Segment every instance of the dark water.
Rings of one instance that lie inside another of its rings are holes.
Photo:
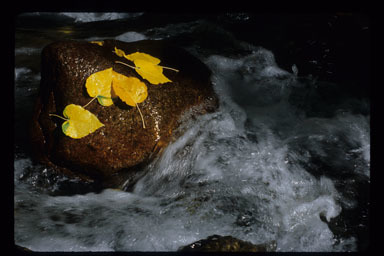
[[[138,13],[76,14],[31,13],[18,16],[16,20],[15,51],[15,243],[37,251],[176,251],[179,247],[214,234],[229,235],[255,243],[264,243],[275,239],[278,251],[360,251],[369,247],[368,233],[370,166],[370,67],[369,16],[352,14],[306,15],[252,15],[244,13],[212,15],[178,15]],[[148,167],[152,172],[140,180],[131,192],[105,190],[98,194],[56,196],[66,178],[52,176],[44,166],[34,164],[30,158],[26,129],[38,91],[40,76],[40,52],[47,43],[62,39],[95,40],[113,38],[127,42],[145,39],[167,40],[186,49],[207,64],[213,72],[212,80],[221,102],[218,111],[183,124],[187,129],[181,137],[167,148],[161,158],[157,159]]]

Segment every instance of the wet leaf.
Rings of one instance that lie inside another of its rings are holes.
[[[114,51],[117,56],[121,57],[125,57],[125,52],[122,50],[115,47]]]
[[[131,106],[135,106],[139,103],[143,102],[148,96],[147,91],[147,86],[142,82],[138,79],[134,77],[128,77],[118,73],[114,71],[113,76],[113,81],[112,85],[115,93],[119,98],[127,104]]]
[[[113,104],[113,102],[111,98],[111,88],[113,72],[112,68],[109,68],[104,70],[94,73],[87,78],[86,83],[85,85],[88,93],[91,97],[97,97],[99,103],[104,106],[109,106]]]
[[[104,42],[105,41],[90,41],[90,43],[96,44],[100,46],[103,46]]]
[[[124,64],[130,67],[135,69],[138,74],[144,79],[148,80],[152,84],[160,84],[169,82],[173,82],[163,74],[163,68],[170,69],[174,71],[178,72],[178,70],[171,68],[165,67],[158,65],[161,61],[161,60],[150,55],[145,53],[137,52],[128,55],[122,50],[115,47],[115,52],[119,57],[123,57],[131,61],[135,64],[135,68],[125,63],[119,62],[118,63]]]
[[[134,62],[136,61],[140,61],[150,63],[153,65],[156,65],[160,63],[161,62],[160,59],[154,57],[148,54],[139,52],[136,52],[128,55],[124,55],[125,58]]]
[[[145,123],[144,118],[138,105],[138,103],[142,102],[146,99],[148,95],[147,90],[147,86],[142,82],[138,79],[134,77],[128,77],[118,73],[114,71],[113,75],[113,79],[112,86],[115,93],[119,98],[127,104],[131,106],[136,106],[138,110],[142,120],[143,126],[145,129]]]
[[[144,53],[137,52],[132,54],[123,56],[127,59],[133,61],[135,65],[137,68],[135,69],[138,74],[144,79],[148,80],[151,84],[160,84],[169,82],[173,82],[171,80],[166,77],[163,73],[163,68],[157,65],[160,63],[160,59],[151,56],[151,55]]]
[[[96,116],[87,110],[80,106],[75,104],[71,104],[66,106],[63,112],[64,117],[68,119],[62,124],[62,130],[64,134],[72,138],[77,139],[82,138],[92,133],[104,125],[100,122]]]

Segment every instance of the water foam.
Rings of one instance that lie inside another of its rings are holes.
[[[316,178],[307,172],[297,160],[308,161],[306,157],[293,150],[287,142],[295,137],[289,130],[297,126],[297,122],[305,122],[304,115],[288,104],[287,97],[292,79],[287,72],[278,70],[273,61],[252,64],[251,68],[257,71],[276,70],[272,72],[255,72],[253,79],[246,77],[239,79],[238,73],[253,55],[241,60],[233,60],[219,56],[211,57],[207,62],[215,72],[213,80],[222,101],[220,112],[202,117],[197,123],[188,124],[188,129],[184,135],[166,149],[162,158],[151,165],[156,171],[143,178],[136,186],[135,193],[146,195],[171,196],[180,196],[186,188],[193,191],[187,201],[194,202],[199,205],[193,211],[197,214],[213,216],[209,223],[216,223],[215,229],[222,230],[223,234],[230,234],[256,243],[277,240],[278,250],[285,251],[324,251],[333,250],[335,242],[333,235],[322,217],[329,221],[340,214],[341,208],[338,202],[342,196],[337,192],[331,179],[324,176]],[[257,91],[264,86],[270,86],[262,95],[267,98],[261,102],[246,101],[243,109],[231,99],[233,89],[246,89],[244,94],[254,96],[251,91]],[[351,130],[354,137],[357,133],[365,134],[359,137],[367,145],[367,130],[361,131],[359,117],[349,117],[333,127],[332,132],[349,127],[356,127]],[[271,60],[269,52],[263,59]],[[279,127],[284,125],[289,128],[285,131]],[[249,84],[250,80],[257,81],[259,83]],[[242,227],[234,227],[234,222]],[[338,122],[331,119],[327,122]],[[260,88],[246,88],[251,86]],[[363,122],[363,127],[368,123]]]
[[[132,31],[121,34],[114,39],[127,42],[132,42],[142,40],[144,40],[148,38],[144,35],[143,34]]]
[[[27,81],[31,82],[38,83],[40,79],[40,74],[33,74],[32,70],[28,68],[24,67],[19,67],[21,68],[15,68],[14,77],[15,75],[16,86],[22,84],[23,84],[23,82],[27,80]]]
[[[75,19],[73,21],[81,23],[98,21],[107,20],[115,20],[127,18],[134,18],[139,16],[143,14],[144,13],[119,13],[109,12],[103,13],[87,12],[81,13],[83,12],[63,12],[59,14]]]
[[[21,48],[16,48],[15,51],[15,56],[20,55],[30,55],[28,56],[34,55],[38,55],[41,51],[41,49],[40,48],[26,47],[19,47]]]

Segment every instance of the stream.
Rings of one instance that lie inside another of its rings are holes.
[[[369,25],[360,15],[355,22],[354,16],[339,16],[330,14],[326,17],[262,15],[239,13],[208,15],[175,15],[136,13],[25,13],[16,17],[15,39],[14,196],[14,242],[33,251],[176,251],[181,247],[212,235],[232,236],[256,244],[276,241],[276,251],[365,251],[369,245],[370,124],[369,73],[366,66],[369,50],[362,47],[368,37]],[[59,193],[67,181],[65,177],[52,176],[44,166],[34,163],[30,156],[27,130],[40,82],[40,54],[43,47],[51,42],[64,39],[85,40],[102,40],[108,38],[129,42],[146,39],[167,40],[187,50],[206,64],[212,71],[211,79],[220,101],[219,110],[182,123],[182,135],[165,149],[162,155],[149,164],[147,174],[140,179],[130,192],[106,189],[99,193],[73,194]],[[355,53],[356,60],[350,60],[343,45],[325,36],[335,36],[342,27],[346,46],[355,36],[360,38],[361,52]],[[283,29],[296,23],[312,25],[295,28]]]

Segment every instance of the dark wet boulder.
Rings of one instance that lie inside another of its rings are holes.
[[[249,242],[238,239],[231,236],[225,236],[213,235],[203,239],[195,242],[189,245],[179,248],[179,252],[270,252],[276,250],[276,243],[274,242],[263,244],[256,245]]]
[[[210,70],[199,60],[184,50],[170,45],[162,41],[153,41],[147,40],[129,43],[113,40],[105,40],[102,46],[90,42],[68,41],[55,42],[45,47],[42,53],[41,82],[39,95],[35,106],[31,129],[31,138],[34,152],[37,160],[51,167],[52,170],[90,182],[96,182],[102,187],[120,187],[127,178],[131,178],[167,145],[173,137],[175,129],[179,126],[181,117],[186,113],[190,113],[191,117],[213,111],[219,105],[210,80]],[[111,67],[115,71],[123,75],[137,77],[147,85],[148,91],[148,97],[140,106],[146,126],[144,130],[139,112],[136,107],[131,107],[118,100],[112,106],[106,107],[99,104],[95,100],[85,108],[95,115],[105,126],[80,139],[74,139],[67,136],[61,130],[62,120],[48,115],[52,113],[62,116],[64,108],[69,104],[86,105],[91,99],[86,90],[85,85],[86,80],[91,74]],[[139,76],[135,70],[114,62],[121,61],[129,62],[113,53],[115,47],[123,50],[127,54],[140,51],[161,59],[161,65],[178,69],[180,72],[164,69],[164,74],[174,82],[157,85],[150,84]]]

